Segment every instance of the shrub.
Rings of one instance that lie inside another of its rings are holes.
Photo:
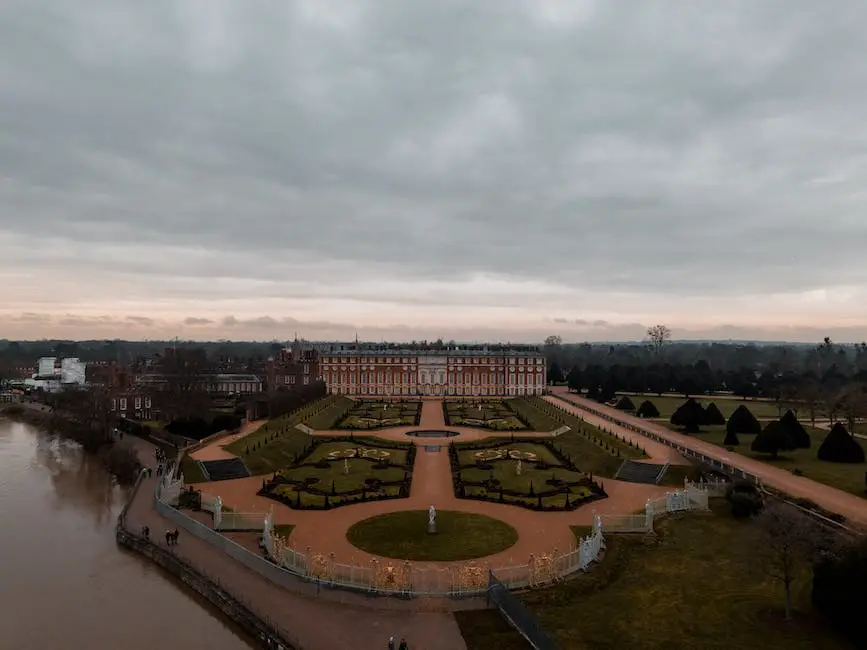
[[[796,448],[795,443],[788,429],[779,421],[771,421],[764,428],[761,433],[756,436],[751,446],[752,451],[771,454],[772,458],[777,458],[779,451],[790,451]]]
[[[744,405],[740,405],[732,414],[726,424],[726,432],[732,431],[736,434],[759,434],[762,430],[762,426],[748,408]]]
[[[698,432],[701,426],[708,424],[706,411],[698,402],[690,398],[673,413],[670,420],[671,424],[682,427],[687,432]]]
[[[629,396],[622,396],[615,405],[616,409],[624,411],[631,411],[635,410],[635,406],[633,402]]]
[[[802,449],[807,449],[811,447],[811,439],[805,428],[801,424],[795,415],[792,410],[787,410],[779,422],[787,430],[795,445],[795,448]]]
[[[762,497],[756,486],[747,481],[736,481],[728,488],[726,497],[731,505],[731,511],[733,516],[737,518],[744,518],[753,516],[759,513],[762,508]]]
[[[865,453],[858,441],[849,433],[844,425],[838,422],[832,428],[818,450],[818,458],[823,461],[841,463],[865,463]]]
[[[655,418],[660,416],[660,413],[654,403],[646,399],[639,407],[637,411],[637,416],[644,418]]]
[[[738,446],[740,443],[736,433],[732,431],[727,431],[726,435],[722,444],[727,447],[734,446]]]
[[[726,424],[726,420],[723,414],[712,401],[705,409],[708,425],[722,425]]]

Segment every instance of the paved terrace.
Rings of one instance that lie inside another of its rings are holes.
[[[605,413],[618,421],[644,429],[682,446],[758,477],[763,482],[792,496],[811,500],[822,508],[845,516],[853,523],[867,528],[867,500],[806,478],[796,476],[788,471],[725,449],[704,441],[697,437],[677,433],[663,426],[625,413],[608,406],[586,399],[568,391],[566,387],[554,387],[553,392],[576,406],[581,412],[582,417],[589,423],[604,426],[621,434],[627,434],[629,430],[587,412],[588,408]]]

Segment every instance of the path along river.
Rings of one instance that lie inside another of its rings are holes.
[[[3,650],[73,648],[144,650],[249,650],[250,646],[212,610],[171,578],[144,559],[119,549],[114,542],[114,522],[127,497],[127,490],[116,486],[96,458],[83,452],[76,443],[60,439],[31,426],[0,418],[0,635],[0,646]]]

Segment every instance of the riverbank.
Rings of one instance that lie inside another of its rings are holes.
[[[94,444],[92,438],[86,434],[78,424],[58,413],[53,409],[42,404],[31,402],[5,404],[0,410],[0,416],[43,429],[50,433],[59,435],[79,443],[89,453],[94,453],[119,483],[129,485],[133,483],[142,468],[142,464],[133,446],[123,444],[122,438],[111,441],[103,441],[99,444]]]
[[[222,588],[214,581],[202,574],[176,554],[159,546],[141,535],[127,529],[126,522],[126,515],[141,486],[145,473],[140,472],[128,500],[118,516],[115,533],[117,544],[143,556],[178,579],[213,605],[261,647],[267,650],[303,650],[301,647],[288,642],[270,625],[257,616],[248,607]],[[154,531],[153,535],[158,535],[160,531]]]

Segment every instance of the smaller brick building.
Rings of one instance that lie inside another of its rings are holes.
[[[311,385],[319,376],[319,355],[315,349],[295,343],[288,348],[281,349],[275,356],[268,359],[266,363],[266,391],[290,390],[298,386]]]

